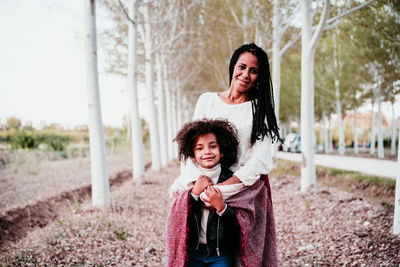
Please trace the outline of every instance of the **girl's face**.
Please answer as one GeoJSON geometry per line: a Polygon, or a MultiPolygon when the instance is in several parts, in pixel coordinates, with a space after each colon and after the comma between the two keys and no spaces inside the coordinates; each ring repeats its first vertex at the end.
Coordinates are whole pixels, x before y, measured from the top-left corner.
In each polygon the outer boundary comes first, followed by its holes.
{"type": "Polygon", "coordinates": [[[246,94],[255,84],[257,80],[259,73],[259,69],[258,58],[250,52],[243,52],[239,57],[234,67],[231,84],[231,90],[233,90],[237,93],[242,94],[246,94]]]}
{"type": "Polygon", "coordinates": [[[195,159],[198,164],[202,167],[208,169],[212,168],[218,164],[220,160],[221,156],[219,146],[216,137],[214,133],[207,133],[199,137],[195,143],[194,150],[195,159]]]}

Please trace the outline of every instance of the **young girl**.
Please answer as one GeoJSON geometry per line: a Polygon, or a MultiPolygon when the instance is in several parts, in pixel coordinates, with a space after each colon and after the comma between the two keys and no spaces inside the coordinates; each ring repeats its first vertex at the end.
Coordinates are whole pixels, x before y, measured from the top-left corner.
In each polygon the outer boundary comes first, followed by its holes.
{"type": "Polygon", "coordinates": [[[221,186],[212,186],[226,180],[234,174],[229,170],[230,166],[236,162],[238,141],[236,129],[227,120],[218,120],[204,119],[185,124],[174,140],[178,142],[178,156],[180,160],[192,159],[199,172],[196,180],[192,179],[193,173],[189,175],[181,174],[170,188],[170,194],[176,197],[169,219],[167,232],[168,260],[168,266],[177,266],[174,254],[185,253],[181,251],[175,251],[172,247],[180,245],[171,244],[169,240],[186,240],[186,246],[185,265],[190,266],[235,266],[238,256],[240,244],[240,228],[237,222],[234,210],[223,201],[238,193],[244,186],[240,184],[221,186]],[[188,233],[172,231],[170,229],[187,229],[188,233]],[[170,234],[175,235],[182,235],[177,238],[169,238],[170,234]],[[186,217],[186,222],[181,218],[175,219],[178,215],[186,217]],[[182,209],[175,209],[182,202],[182,209]],[[179,225],[177,221],[182,222],[187,225],[179,225]]]}

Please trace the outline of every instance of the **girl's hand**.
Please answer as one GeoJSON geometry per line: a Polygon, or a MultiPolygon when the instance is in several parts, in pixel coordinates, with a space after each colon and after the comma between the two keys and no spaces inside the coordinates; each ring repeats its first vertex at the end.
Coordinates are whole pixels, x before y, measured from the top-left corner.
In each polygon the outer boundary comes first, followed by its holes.
{"type": "Polygon", "coordinates": [[[219,189],[212,186],[208,186],[204,191],[206,195],[207,196],[203,199],[207,202],[213,206],[218,212],[222,212],[224,210],[225,206],[225,204],[222,198],[222,195],[220,190],[219,189]]]}
{"type": "Polygon", "coordinates": [[[205,175],[201,175],[196,181],[196,182],[192,190],[192,194],[196,195],[200,195],[208,186],[212,185],[212,183],[210,179],[206,176],[205,175]]]}
{"type": "Polygon", "coordinates": [[[241,182],[239,178],[236,176],[234,175],[225,181],[221,183],[218,183],[218,185],[225,185],[236,184],[241,182]]]}

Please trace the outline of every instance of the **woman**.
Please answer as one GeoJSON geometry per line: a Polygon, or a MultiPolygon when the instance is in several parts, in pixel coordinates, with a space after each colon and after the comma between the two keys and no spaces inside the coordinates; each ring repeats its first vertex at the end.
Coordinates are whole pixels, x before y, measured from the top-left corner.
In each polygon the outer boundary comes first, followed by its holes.
{"type": "MultiPolygon", "coordinates": [[[[261,48],[254,44],[245,44],[237,49],[232,55],[229,66],[230,82],[230,89],[217,93],[205,93],[200,96],[196,105],[193,120],[205,118],[214,119],[227,119],[237,128],[239,142],[237,162],[230,169],[233,173],[232,177],[227,180],[222,184],[231,184],[242,183],[246,187],[240,193],[226,200],[230,207],[234,208],[241,230],[240,262],[244,266],[277,266],[277,259],[275,229],[270,189],[267,175],[272,166],[271,159],[271,143],[275,140],[281,140],[274,111],[273,94],[267,54],[261,48]]],[[[185,164],[181,164],[181,175],[199,177],[195,167],[189,159],[185,164]]],[[[176,209],[184,210],[187,196],[183,196],[174,203],[176,209]]],[[[171,239],[167,235],[167,239],[170,243],[171,239]]],[[[172,242],[178,243],[179,239],[172,242]]]]}

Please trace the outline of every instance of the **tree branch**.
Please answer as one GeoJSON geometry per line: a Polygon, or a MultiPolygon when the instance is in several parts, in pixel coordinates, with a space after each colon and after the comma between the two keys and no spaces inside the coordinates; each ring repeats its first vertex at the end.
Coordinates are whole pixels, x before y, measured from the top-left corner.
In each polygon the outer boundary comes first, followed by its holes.
{"type": "Polygon", "coordinates": [[[296,43],[301,36],[301,32],[300,31],[297,35],[288,42],[286,44],[280,51],[280,56],[282,57],[284,53],[296,43]]]}
{"type": "Polygon", "coordinates": [[[310,45],[311,51],[314,51],[316,47],[317,43],[321,36],[324,29],[325,24],[329,15],[330,1],[328,0],[326,0],[324,6],[324,8],[321,15],[320,21],[314,34],[311,40],[310,45]]]}
{"type": "MultiPolygon", "coordinates": [[[[134,26],[135,22],[132,18],[131,19],[126,9],[122,3],[121,0],[118,0],[119,5],[125,15],[129,22],[130,21],[134,26]]],[[[133,4],[135,4],[134,1],[133,4]]],[[[137,0],[133,0],[135,1],[137,0]]]]}
{"type": "Polygon", "coordinates": [[[331,26],[328,24],[331,24],[345,16],[349,15],[360,9],[361,9],[371,4],[374,0],[369,0],[369,1],[362,4],[354,8],[339,15],[329,19],[326,21],[326,25],[331,26]]]}

